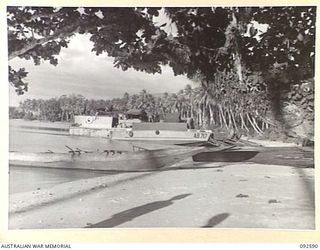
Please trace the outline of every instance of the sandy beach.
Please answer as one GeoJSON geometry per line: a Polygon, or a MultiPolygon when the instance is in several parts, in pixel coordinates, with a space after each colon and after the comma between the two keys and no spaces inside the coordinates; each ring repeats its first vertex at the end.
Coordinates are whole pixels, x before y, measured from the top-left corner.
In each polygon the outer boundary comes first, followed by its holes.
{"type": "MultiPolygon", "coordinates": [[[[316,232],[316,187],[315,152],[316,62],[317,4],[261,6],[219,4],[174,6],[169,1],[167,6],[148,6],[128,7],[84,4],[68,6],[6,5],[5,39],[6,81],[9,88],[9,99],[5,98],[7,108],[4,125],[5,157],[3,175],[9,182],[3,189],[8,198],[7,229],[20,233],[35,229],[46,232],[52,229],[78,229],[85,230],[117,228],[124,229],[200,229],[204,228],[273,230],[277,233],[283,230],[316,232]]],[[[309,248],[308,241],[300,241],[300,248],[309,248]]]]}
{"type": "Polygon", "coordinates": [[[314,168],[299,166],[270,165],[246,162],[242,163],[229,163],[193,162],[191,157],[181,162],[158,171],[135,173],[123,173],[73,181],[56,185],[51,188],[29,192],[14,194],[10,196],[9,212],[9,229],[100,228],[124,227],[133,228],[173,227],[180,228],[187,227],[232,228],[300,229],[311,230],[315,228],[314,185],[314,168]]]}

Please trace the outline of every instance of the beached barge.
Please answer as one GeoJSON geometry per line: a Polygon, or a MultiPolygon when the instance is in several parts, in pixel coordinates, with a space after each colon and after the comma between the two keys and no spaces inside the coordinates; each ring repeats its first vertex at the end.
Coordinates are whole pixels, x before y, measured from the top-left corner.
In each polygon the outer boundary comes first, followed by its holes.
{"type": "Polygon", "coordinates": [[[115,123],[113,117],[101,116],[75,116],[75,122],[76,126],[71,126],[69,130],[70,135],[97,137],[108,138],[108,139],[130,141],[144,141],[159,142],[165,144],[177,144],[175,145],[210,141],[209,140],[214,136],[211,130],[205,130],[189,129],[187,123],[177,122],[142,122],[137,120],[130,122],[130,126],[126,126],[124,122],[115,123]]]}

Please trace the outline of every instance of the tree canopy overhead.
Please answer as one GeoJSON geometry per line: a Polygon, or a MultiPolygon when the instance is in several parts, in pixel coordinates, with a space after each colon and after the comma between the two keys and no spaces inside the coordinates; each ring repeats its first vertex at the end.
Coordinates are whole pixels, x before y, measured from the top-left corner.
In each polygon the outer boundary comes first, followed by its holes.
{"type": "MultiPolygon", "coordinates": [[[[9,60],[17,57],[33,61],[37,65],[46,60],[56,66],[58,62],[57,58],[62,48],[67,48],[74,34],[88,34],[93,43],[92,52],[98,55],[105,53],[114,59],[114,66],[126,70],[130,68],[152,74],[161,73],[161,65],[169,65],[176,75],[186,75],[189,79],[200,81],[203,88],[199,91],[206,103],[202,105],[203,113],[212,113],[212,105],[219,103],[222,112],[228,114],[230,120],[237,120],[232,117],[235,111],[248,114],[259,119],[270,109],[278,110],[285,99],[284,92],[295,91],[293,85],[314,77],[315,57],[315,36],[316,6],[250,7],[178,7],[174,8],[140,7],[113,8],[99,7],[66,7],[61,8],[41,7],[23,7],[9,6],[7,10],[9,60]],[[177,31],[173,34],[166,29],[166,23],[158,24],[153,20],[160,15],[165,15],[168,22],[175,26],[177,31]],[[260,29],[263,24],[266,30],[260,29]]],[[[14,69],[9,66],[9,82],[15,87],[18,94],[23,94],[27,89],[25,69],[14,69]]],[[[313,95],[311,90],[308,98],[312,103],[301,99],[303,95],[290,93],[286,96],[294,96],[313,112],[313,95]]]]}
{"type": "MultiPolygon", "coordinates": [[[[199,74],[205,79],[212,80],[216,71],[232,67],[238,59],[242,65],[259,70],[270,69],[275,64],[279,64],[300,77],[313,76],[315,45],[315,7],[228,7],[207,8],[191,7],[164,8],[164,13],[177,28],[177,34],[171,34],[155,24],[152,18],[159,16],[160,8],[112,8],[72,7],[62,8],[40,7],[18,7],[12,6],[7,8],[9,60],[18,57],[26,59],[32,59],[37,66],[43,60],[47,60],[55,66],[58,62],[56,57],[60,52],[62,47],[66,48],[72,36],[77,33],[90,35],[90,39],[93,43],[92,51],[98,55],[104,53],[114,58],[114,65],[125,70],[129,68],[150,73],[161,73],[161,65],[169,64],[173,69],[176,75],[185,74],[192,78],[199,74]],[[259,27],[254,25],[254,22],[269,25],[265,33],[258,32],[259,27]]],[[[14,81],[13,85],[18,88],[23,87],[21,81],[14,81]]],[[[11,73],[19,72],[11,69],[11,73]]]]}

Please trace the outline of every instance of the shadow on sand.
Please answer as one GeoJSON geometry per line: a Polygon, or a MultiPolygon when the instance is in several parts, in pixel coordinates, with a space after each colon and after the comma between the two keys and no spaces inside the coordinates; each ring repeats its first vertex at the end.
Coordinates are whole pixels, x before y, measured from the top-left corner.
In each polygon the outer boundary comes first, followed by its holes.
{"type": "Polygon", "coordinates": [[[198,153],[192,157],[195,162],[251,162],[261,164],[289,166],[305,168],[310,168],[314,167],[314,157],[313,152],[307,152],[302,150],[298,148],[290,147],[270,147],[266,148],[261,148],[258,150],[247,150],[215,151],[198,153]]]}
{"type": "Polygon", "coordinates": [[[220,213],[222,214],[218,214],[214,216],[208,221],[206,225],[203,226],[203,228],[210,228],[214,227],[219,224],[231,215],[228,213],[220,213]]]}
{"type": "Polygon", "coordinates": [[[315,186],[314,179],[309,179],[304,170],[298,168],[297,171],[299,173],[302,186],[302,187],[305,191],[305,192],[308,196],[310,206],[314,209],[315,207],[315,186]]]}
{"type": "Polygon", "coordinates": [[[183,194],[181,195],[175,196],[168,200],[152,202],[147,204],[129,209],[113,215],[112,217],[108,219],[95,224],[90,225],[85,228],[111,228],[132,220],[135,218],[154,211],[171,205],[174,204],[174,201],[183,199],[192,194],[183,194]]]}
{"type": "Polygon", "coordinates": [[[256,156],[259,152],[257,151],[214,151],[210,152],[205,152],[199,153],[195,155],[192,157],[195,162],[240,162],[245,161],[251,159],[256,156]]]}

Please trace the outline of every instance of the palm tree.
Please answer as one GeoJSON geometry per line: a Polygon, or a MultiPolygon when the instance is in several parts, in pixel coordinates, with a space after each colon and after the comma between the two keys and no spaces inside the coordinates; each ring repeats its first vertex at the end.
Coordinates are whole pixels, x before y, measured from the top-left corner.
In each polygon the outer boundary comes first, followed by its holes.
{"type": "Polygon", "coordinates": [[[194,114],[193,112],[194,96],[193,90],[190,84],[187,84],[184,89],[184,93],[186,98],[188,101],[190,107],[189,107],[187,116],[193,118],[194,114]]]}
{"type": "Polygon", "coordinates": [[[34,117],[34,113],[36,106],[35,99],[26,99],[25,101],[20,104],[21,109],[22,109],[25,114],[24,118],[29,119],[35,118],[34,117]]]}
{"type": "Polygon", "coordinates": [[[59,101],[61,113],[61,121],[69,121],[71,107],[70,98],[66,95],[62,95],[61,97],[60,95],[59,101]]]}
{"type": "Polygon", "coordinates": [[[85,97],[81,95],[77,95],[76,97],[75,95],[75,104],[74,102],[75,108],[74,106],[75,110],[75,113],[78,115],[82,115],[84,113],[85,107],[85,97]]]}
{"type": "Polygon", "coordinates": [[[211,125],[215,124],[215,111],[217,106],[216,99],[213,93],[213,85],[207,82],[203,82],[200,86],[194,89],[194,100],[193,104],[196,110],[197,118],[197,122],[200,127],[207,128],[211,125]]]}
{"type": "Polygon", "coordinates": [[[130,96],[128,103],[128,108],[131,109],[136,109],[138,106],[138,102],[139,96],[138,94],[134,94],[130,96]]]}
{"type": "Polygon", "coordinates": [[[156,107],[155,100],[154,96],[149,93],[144,89],[139,93],[137,100],[136,101],[136,108],[146,112],[148,117],[149,122],[150,121],[154,121],[154,117],[156,116],[157,112],[156,107]]]}

